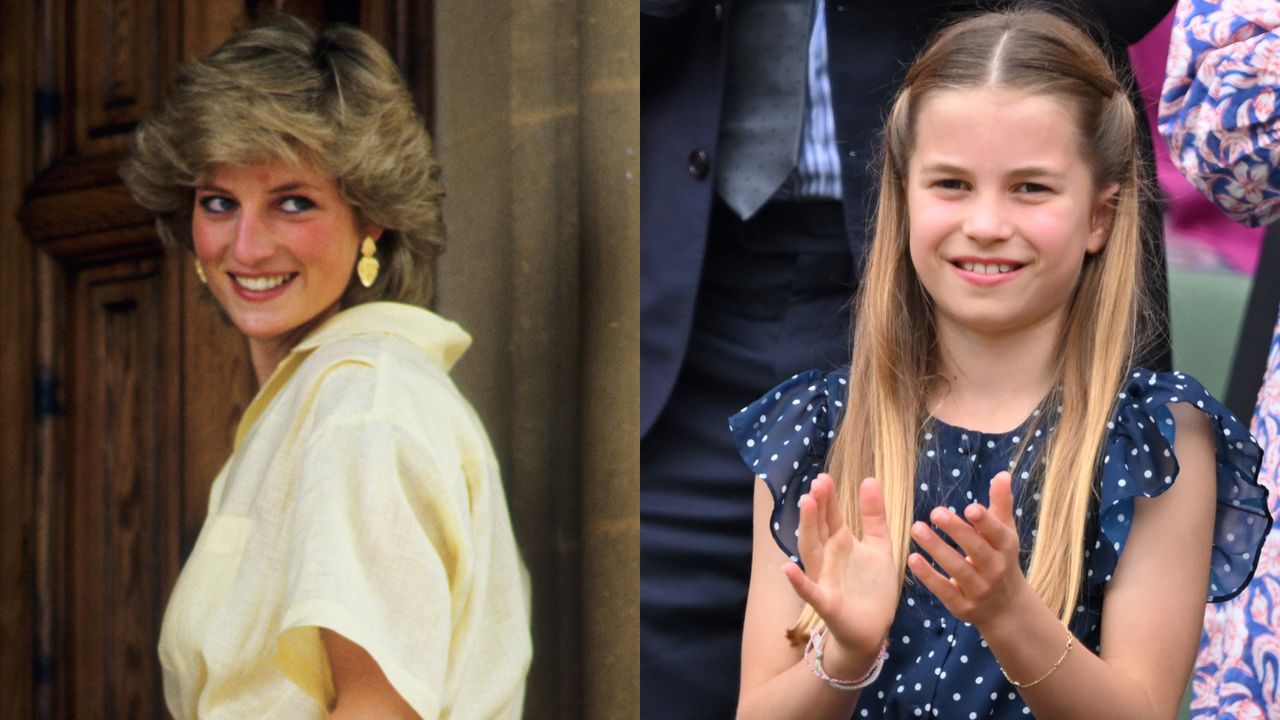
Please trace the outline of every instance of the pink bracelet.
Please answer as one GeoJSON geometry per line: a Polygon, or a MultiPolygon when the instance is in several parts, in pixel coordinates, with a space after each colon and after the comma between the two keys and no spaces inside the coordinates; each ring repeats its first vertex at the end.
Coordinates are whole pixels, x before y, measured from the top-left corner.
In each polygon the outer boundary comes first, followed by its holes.
{"type": "Polygon", "coordinates": [[[827,674],[823,668],[822,663],[826,633],[825,627],[810,634],[809,640],[804,653],[806,659],[812,651],[813,661],[810,668],[814,675],[838,691],[849,692],[860,690],[874,683],[879,676],[888,657],[887,644],[882,644],[877,657],[866,673],[860,678],[853,680],[846,680],[833,677],[827,674]]]}

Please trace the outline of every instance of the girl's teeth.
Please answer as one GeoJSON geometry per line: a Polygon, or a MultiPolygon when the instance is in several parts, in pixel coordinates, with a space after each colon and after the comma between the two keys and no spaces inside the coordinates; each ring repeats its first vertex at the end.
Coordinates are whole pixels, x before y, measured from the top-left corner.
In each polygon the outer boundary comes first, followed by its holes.
{"type": "Polygon", "coordinates": [[[232,275],[236,282],[243,287],[252,291],[265,291],[273,289],[281,285],[290,278],[290,274],[252,278],[232,275]]]}
{"type": "Polygon", "coordinates": [[[1010,272],[1014,267],[1008,264],[987,264],[968,262],[961,262],[960,265],[964,270],[981,274],[997,274],[1010,272]]]}

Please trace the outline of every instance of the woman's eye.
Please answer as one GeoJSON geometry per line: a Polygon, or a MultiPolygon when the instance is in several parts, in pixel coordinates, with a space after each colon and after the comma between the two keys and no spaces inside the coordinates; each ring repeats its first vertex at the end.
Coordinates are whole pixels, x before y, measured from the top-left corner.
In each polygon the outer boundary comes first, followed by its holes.
{"type": "Polygon", "coordinates": [[[228,198],[220,196],[205,196],[198,201],[202,209],[210,213],[219,214],[231,211],[234,207],[234,203],[228,198]]]}
{"type": "Polygon", "coordinates": [[[281,200],[280,207],[284,212],[294,214],[303,212],[314,207],[314,203],[307,198],[299,196],[291,196],[281,200]]]}
{"type": "Polygon", "coordinates": [[[967,187],[965,182],[959,179],[951,178],[941,179],[934,182],[934,186],[943,190],[963,190],[967,187]]]}

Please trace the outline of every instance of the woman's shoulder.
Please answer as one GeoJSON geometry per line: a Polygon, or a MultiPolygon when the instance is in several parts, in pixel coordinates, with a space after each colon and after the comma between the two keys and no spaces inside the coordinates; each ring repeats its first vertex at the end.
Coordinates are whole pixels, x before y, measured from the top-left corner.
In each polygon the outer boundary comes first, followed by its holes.
{"type": "Polygon", "coordinates": [[[289,383],[294,386],[288,410],[301,425],[300,438],[317,438],[331,432],[390,433],[403,439],[403,451],[414,445],[439,456],[446,467],[458,464],[449,458],[467,455],[490,455],[488,436],[474,409],[454,384],[445,365],[421,348],[421,343],[397,333],[365,332],[336,337],[309,349],[289,383]]]}
{"type": "Polygon", "coordinates": [[[1158,372],[1139,368],[1132,371],[1118,394],[1102,453],[1099,487],[1099,535],[1091,552],[1090,581],[1095,584],[1108,581],[1124,546],[1133,517],[1135,497],[1158,498],[1178,481],[1180,468],[1175,445],[1180,422],[1206,423],[1213,442],[1217,507],[1214,535],[1214,562],[1208,590],[1209,601],[1221,601],[1236,595],[1250,579],[1262,543],[1271,525],[1266,489],[1257,480],[1262,452],[1245,426],[1192,376],[1179,372],[1158,372]]]}

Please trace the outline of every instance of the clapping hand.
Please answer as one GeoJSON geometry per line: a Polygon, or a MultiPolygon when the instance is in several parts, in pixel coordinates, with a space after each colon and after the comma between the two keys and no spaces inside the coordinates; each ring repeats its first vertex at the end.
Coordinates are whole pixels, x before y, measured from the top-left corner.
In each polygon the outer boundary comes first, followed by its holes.
{"type": "Polygon", "coordinates": [[[975,503],[964,508],[964,518],[944,507],[934,508],[929,517],[937,532],[924,522],[914,522],[910,534],[921,550],[929,554],[946,575],[942,574],[920,553],[912,553],[908,558],[908,566],[919,580],[936,596],[953,615],[982,629],[988,621],[1005,613],[1031,588],[1021,570],[1019,562],[1019,539],[1013,515],[1012,481],[1008,471],[996,474],[990,486],[990,507],[975,503]],[[953,539],[966,554],[961,554],[941,538],[937,531],[941,531],[953,539]]]}
{"type": "Polygon", "coordinates": [[[823,473],[814,480],[809,492],[799,500],[800,513],[798,547],[806,571],[791,561],[783,565],[783,571],[796,593],[814,609],[826,625],[829,636],[829,655],[861,658],[868,664],[879,650],[894,617],[900,588],[898,569],[893,557],[880,485],[873,477],[864,480],[858,490],[862,537],[857,539],[845,522],[830,475],[823,473]]]}

